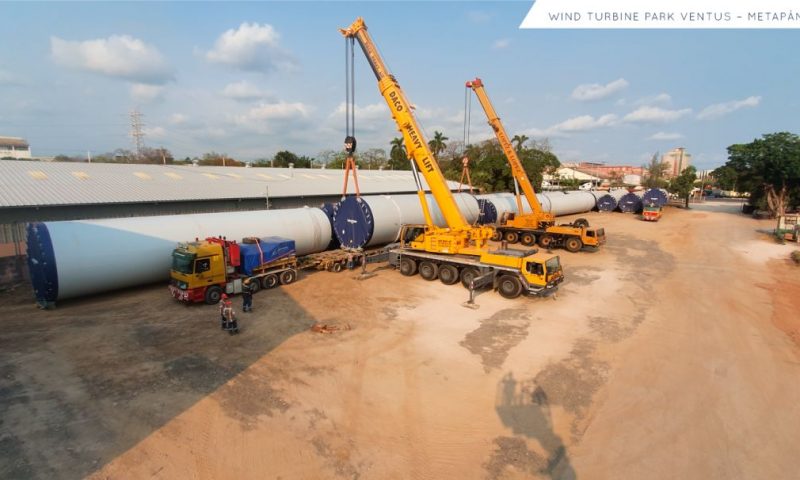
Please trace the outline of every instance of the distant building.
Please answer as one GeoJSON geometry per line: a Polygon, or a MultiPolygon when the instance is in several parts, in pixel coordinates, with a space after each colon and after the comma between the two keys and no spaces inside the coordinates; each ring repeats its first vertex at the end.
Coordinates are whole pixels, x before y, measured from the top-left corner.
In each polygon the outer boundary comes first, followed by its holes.
{"type": "Polygon", "coordinates": [[[4,137],[0,136],[0,159],[9,157],[15,159],[30,159],[31,157],[30,145],[23,138],[15,137],[4,137]]]}
{"type": "Polygon", "coordinates": [[[681,172],[691,164],[691,154],[687,153],[684,147],[678,147],[661,156],[661,161],[669,166],[668,167],[665,173],[665,178],[670,178],[679,176],[681,172]]]}
{"type": "Polygon", "coordinates": [[[580,171],[574,168],[566,167],[559,167],[554,174],[544,174],[542,179],[548,183],[548,185],[554,187],[560,185],[563,180],[577,180],[583,183],[589,182],[594,186],[598,186],[602,183],[602,179],[597,177],[580,171]]]}
{"type": "Polygon", "coordinates": [[[626,175],[634,175],[645,176],[645,169],[640,166],[618,165],[608,165],[599,163],[585,162],[581,162],[577,167],[578,170],[591,175],[605,179],[613,179],[618,178],[620,179],[626,175]]]}

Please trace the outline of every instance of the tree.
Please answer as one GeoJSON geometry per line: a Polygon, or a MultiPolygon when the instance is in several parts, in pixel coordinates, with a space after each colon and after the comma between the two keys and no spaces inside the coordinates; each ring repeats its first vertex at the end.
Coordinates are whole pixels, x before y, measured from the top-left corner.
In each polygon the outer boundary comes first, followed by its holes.
{"type": "Polygon", "coordinates": [[[433,139],[428,142],[434,156],[434,157],[438,158],[439,154],[446,146],[445,141],[450,139],[448,137],[444,136],[444,134],[435,130],[433,139]]]}
{"type": "Polygon", "coordinates": [[[669,191],[676,194],[681,198],[685,198],[685,207],[689,209],[689,198],[694,188],[694,184],[697,178],[695,166],[689,166],[681,172],[679,176],[672,179],[669,185],[669,191]]]}
{"type": "Polygon", "coordinates": [[[294,164],[292,165],[297,166],[299,159],[297,155],[291,152],[287,151],[278,151],[275,155],[272,161],[272,166],[284,168],[289,167],[289,164],[294,164]]]}
{"type": "Polygon", "coordinates": [[[649,164],[645,165],[645,169],[647,173],[646,177],[643,181],[643,186],[647,188],[664,188],[668,183],[664,178],[666,172],[669,167],[668,163],[659,160],[659,155],[657,151],[653,155],[649,164]]]}
{"type": "Polygon", "coordinates": [[[238,161],[223,153],[218,153],[212,150],[211,152],[205,153],[198,163],[199,165],[206,166],[244,166],[244,162],[238,161]]]}
{"type": "Polygon", "coordinates": [[[391,146],[388,167],[392,170],[410,170],[411,168],[407,155],[404,142],[402,137],[396,137],[391,140],[390,145],[391,146]]]}
{"type": "Polygon", "coordinates": [[[735,190],[738,177],[737,171],[733,168],[727,165],[724,165],[714,170],[711,175],[713,178],[713,184],[722,190],[735,190]]]}
{"type": "Polygon", "coordinates": [[[757,205],[761,200],[765,203],[770,214],[779,216],[784,214],[791,199],[797,198],[800,187],[800,137],[787,131],[764,135],[748,144],[736,144],[728,147],[728,161],[725,165],[737,172],[736,184],[738,189],[751,193],[750,204],[757,205]]]}
{"type": "Polygon", "coordinates": [[[524,135],[514,135],[514,136],[511,140],[511,142],[515,144],[515,151],[520,152],[524,146],[525,142],[530,138],[524,135]]]}
{"type": "Polygon", "coordinates": [[[360,153],[360,158],[365,168],[372,170],[373,169],[379,169],[383,167],[387,164],[387,159],[385,150],[377,148],[372,148],[360,153]]]}

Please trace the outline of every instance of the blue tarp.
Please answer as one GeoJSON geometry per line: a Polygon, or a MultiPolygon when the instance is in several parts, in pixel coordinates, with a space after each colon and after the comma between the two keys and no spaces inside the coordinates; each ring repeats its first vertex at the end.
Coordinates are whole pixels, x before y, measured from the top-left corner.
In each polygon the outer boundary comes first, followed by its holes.
{"type": "Polygon", "coordinates": [[[240,243],[241,271],[247,275],[251,275],[254,269],[263,264],[291,256],[295,254],[295,241],[280,237],[265,237],[259,239],[259,243],[240,243]]]}

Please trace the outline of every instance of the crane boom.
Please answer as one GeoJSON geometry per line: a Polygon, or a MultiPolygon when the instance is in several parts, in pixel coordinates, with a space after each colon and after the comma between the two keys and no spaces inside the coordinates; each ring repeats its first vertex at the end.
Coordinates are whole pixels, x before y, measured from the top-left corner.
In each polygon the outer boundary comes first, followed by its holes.
{"type": "MultiPolygon", "coordinates": [[[[475,92],[491,126],[509,163],[514,178],[521,188],[533,214],[540,218],[545,222],[553,222],[553,216],[548,212],[544,212],[531,183],[517,154],[486,92],[481,79],[477,78],[465,84],[475,92]]],[[[520,214],[524,213],[523,207],[519,192],[516,195],[517,206],[520,214]]]]}
{"type": "MultiPolygon", "coordinates": [[[[384,98],[403,137],[408,156],[415,162],[417,167],[424,177],[443,215],[448,227],[452,230],[470,230],[471,226],[464,218],[434,157],[413,114],[411,105],[394,77],[389,71],[367,31],[367,27],[362,18],[358,18],[349,28],[339,30],[345,37],[357,39],[378,81],[378,88],[384,98]]],[[[429,226],[432,226],[423,193],[421,198],[429,226]]]]}

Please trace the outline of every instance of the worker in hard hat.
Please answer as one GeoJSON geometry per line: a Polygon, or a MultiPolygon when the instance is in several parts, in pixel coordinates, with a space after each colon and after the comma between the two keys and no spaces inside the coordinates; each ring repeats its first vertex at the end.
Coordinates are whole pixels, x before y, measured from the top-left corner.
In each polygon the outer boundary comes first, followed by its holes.
{"type": "Polygon", "coordinates": [[[228,322],[228,314],[232,312],[232,304],[230,299],[227,294],[222,294],[219,304],[219,308],[221,324],[221,329],[226,331],[228,322]]]}
{"type": "Polygon", "coordinates": [[[243,281],[242,294],[243,303],[242,306],[242,312],[252,312],[252,304],[253,288],[251,279],[248,278],[243,281]]]}

